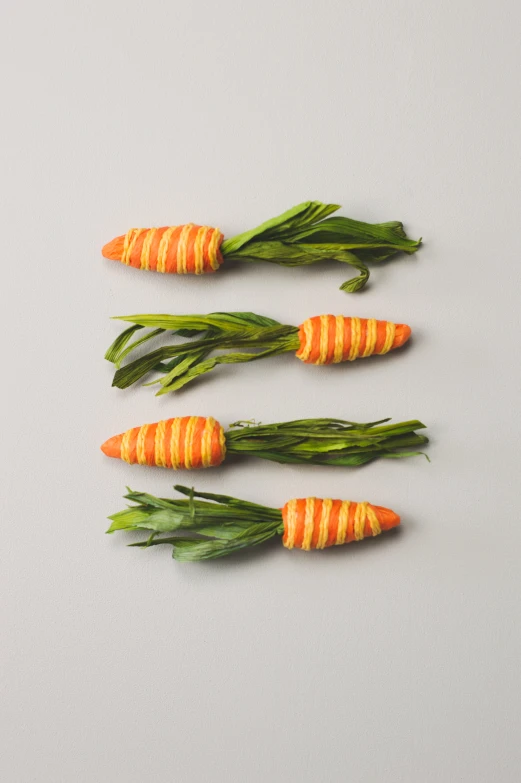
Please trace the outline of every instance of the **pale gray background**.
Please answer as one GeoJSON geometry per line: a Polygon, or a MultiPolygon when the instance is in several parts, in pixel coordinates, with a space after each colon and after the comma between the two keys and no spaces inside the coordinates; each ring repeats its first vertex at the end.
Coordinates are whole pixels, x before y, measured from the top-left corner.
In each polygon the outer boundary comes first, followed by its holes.
{"type": "Polygon", "coordinates": [[[112,2],[6,2],[2,14],[2,321],[2,524],[2,780],[17,782],[258,781],[514,782],[520,780],[519,469],[519,234],[520,181],[519,4],[513,1],[345,2],[112,2]],[[156,400],[149,389],[113,390],[104,350],[120,329],[108,316],[136,312],[204,312],[247,308],[296,324],[309,315],[332,312],[410,322],[415,335],[409,349],[385,359],[316,370],[287,357],[218,372],[181,395],[156,400]],[[421,253],[374,270],[366,293],[349,297],[337,290],[350,271],[337,264],[292,271],[262,266],[222,271],[212,279],[186,279],[134,272],[100,257],[101,244],[131,226],[207,221],[231,236],[307,198],[341,202],[344,214],[368,220],[403,219],[411,236],[426,239],[421,253]],[[343,550],[308,555],[270,546],[256,555],[204,564],[176,564],[167,549],[127,550],[128,535],[105,537],[106,515],[121,508],[124,485],[168,494],[175,479],[276,506],[293,496],[308,494],[372,500],[403,513],[402,532],[343,550]],[[184,476],[107,461],[97,449],[104,438],[137,424],[179,414],[215,415],[224,424],[249,416],[267,422],[317,414],[358,419],[420,417],[430,425],[432,463],[418,459],[374,464],[362,470],[285,468],[253,461],[184,476]]]}

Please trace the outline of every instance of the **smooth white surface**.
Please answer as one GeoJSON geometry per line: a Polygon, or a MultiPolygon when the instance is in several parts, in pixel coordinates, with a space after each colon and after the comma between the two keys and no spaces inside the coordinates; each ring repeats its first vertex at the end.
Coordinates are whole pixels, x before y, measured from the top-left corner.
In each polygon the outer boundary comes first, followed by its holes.
{"type": "Polygon", "coordinates": [[[2,317],[7,334],[2,345],[2,668],[0,777],[7,782],[267,781],[516,782],[520,779],[519,468],[519,250],[520,178],[519,3],[505,1],[351,2],[136,2],[70,3],[5,3],[2,12],[2,317]],[[136,312],[207,312],[213,310],[255,310],[292,324],[325,311],[410,322],[415,336],[409,348],[384,359],[319,370],[287,357],[218,371],[182,394],[156,400],[149,389],[114,390],[103,352],[120,328],[108,316],[136,312]],[[222,271],[212,279],[179,278],[134,272],[100,257],[101,244],[131,226],[193,221],[219,225],[229,237],[309,197],[343,204],[343,214],[374,221],[403,219],[411,236],[424,236],[422,252],[372,270],[371,285],[362,295],[347,296],[337,289],[350,272],[338,264],[291,271],[261,265],[222,271]],[[126,548],[128,535],[104,536],[107,514],[119,509],[125,484],[166,495],[176,480],[274,505],[303,494],[372,500],[403,513],[403,529],[373,542],[309,556],[270,546],[254,555],[204,564],[176,564],[165,547],[143,552],[126,548]],[[358,471],[282,467],[253,460],[184,476],[107,460],[97,448],[106,437],[144,421],[189,414],[215,415],[223,424],[250,416],[264,422],[307,416],[422,418],[431,428],[430,466],[424,459],[381,462],[358,471]]]}

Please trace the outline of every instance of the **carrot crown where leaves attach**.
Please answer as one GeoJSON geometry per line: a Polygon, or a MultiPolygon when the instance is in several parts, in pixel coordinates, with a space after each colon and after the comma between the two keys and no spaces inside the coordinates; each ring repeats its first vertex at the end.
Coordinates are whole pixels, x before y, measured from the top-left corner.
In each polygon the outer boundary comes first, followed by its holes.
{"type": "Polygon", "coordinates": [[[285,325],[264,316],[246,312],[233,312],[204,315],[131,315],[118,318],[132,324],[117,337],[104,356],[117,367],[112,386],[127,388],[152,371],[160,373],[164,376],[147,385],[160,384],[159,395],[175,391],[221,364],[248,362],[292,351],[304,362],[318,365],[343,362],[385,353],[401,346],[410,338],[411,330],[408,325],[355,317],[324,315],[307,319],[300,327],[285,325]],[[164,345],[125,364],[124,360],[145,343],[161,336],[170,331],[174,337],[189,338],[199,337],[193,341],[164,345]],[[144,328],[150,328],[145,334],[131,341],[136,332],[144,328]],[[216,351],[221,351],[219,355],[211,356],[216,351]]]}
{"type": "Polygon", "coordinates": [[[320,549],[373,537],[400,525],[400,517],[389,509],[372,504],[310,497],[290,500],[280,510],[223,495],[198,492],[177,484],[174,488],[189,499],[167,499],[129,490],[125,496],[133,505],[109,517],[111,524],[107,532],[112,533],[118,530],[139,530],[151,532],[147,539],[130,545],[144,547],[160,544],[172,544],[174,559],[182,561],[194,561],[218,558],[264,542],[277,535],[281,535],[283,545],[289,549],[297,548],[305,550],[320,549]]]}
{"type": "Polygon", "coordinates": [[[219,229],[190,223],[182,225],[156,228],[132,228],[126,234],[117,237],[103,247],[102,254],[106,257],[136,268],[176,274],[202,274],[218,270],[223,261],[268,262],[288,266],[308,265],[331,259],[346,263],[357,269],[360,274],[344,283],[340,288],[347,292],[354,292],[363,288],[369,277],[367,262],[380,262],[400,252],[411,254],[417,251],[422,241],[408,239],[399,220],[374,225],[340,216],[328,217],[340,207],[315,201],[306,201],[253,229],[226,240],[219,229]]]}
{"type": "Polygon", "coordinates": [[[250,422],[235,422],[227,432],[213,417],[184,416],[132,428],[107,440],[100,448],[107,456],[121,459],[129,463],[178,469],[193,469],[220,465],[228,454],[257,457],[281,463],[345,466],[359,466],[380,458],[401,458],[420,454],[419,448],[429,442],[426,436],[415,433],[417,429],[422,429],[426,426],[416,420],[388,425],[389,419],[363,424],[336,419],[306,419],[266,425],[256,425],[250,422]]]}

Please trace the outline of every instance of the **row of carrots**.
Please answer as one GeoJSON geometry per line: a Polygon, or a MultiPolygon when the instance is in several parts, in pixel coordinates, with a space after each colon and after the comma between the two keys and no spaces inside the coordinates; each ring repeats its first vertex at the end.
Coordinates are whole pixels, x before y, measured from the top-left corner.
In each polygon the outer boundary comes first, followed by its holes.
{"type": "MultiPolygon", "coordinates": [[[[284,546],[306,550],[320,549],[373,537],[400,524],[400,517],[389,509],[367,503],[309,497],[289,500],[279,512],[225,496],[191,494],[184,488],[177,488],[191,498],[187,501],[169,501],[133,492],[131,498],[138,505],[112,516],[113,523],[108,532],[118,529],[139,529],[152,531],[144,546],[165,542],[172,545],[176,559],[204,559],[222,556],[248,545],[254,545],[277,533],[281,535],[284,546]],[[235,511],[222,520],[220,528],[214,529],[209,522],[217,503],[235,511]],[[209,498],[212,502],[194,501],[194,496],[209,498]],[[170,526],[165,520],[171,516],[170,526]]],[[[222,426],[213,417],[185,416],[134,427],[105,441],[101,447],[104,454],[135,464],[164,467],[176,470],[219,466],[226,457],[227,436],[222,426]]],[[[102,255],[132,267],[166,273],[199,274],[216,271],[223,262],[223,234],[216,228],[187,224],[153,229],[132,229],[105,245],[102,255]]],[[[384,321],[327,314],[310,318],[297,327],[295,340],[296,356],[307,364],[325,365],[385,354],[404,345],[411,336],[410,326],[384,321]]],[[[353,251],[363,249],[384,257],[383,251],[392,247],[383,227],[395,224],[381,224],[381,241],[350,242],[353,251]]],[[[289,220],[272,229],[273,236],[290,236],[292,242],[305,244],[305,238],[297,235],[289,220]]],[[[253,241],[252,252],[261,252],[252,239],[231,246],[230,257],[253,241]]],[[[363,236],[363,225],[352,222],[355,227],[348,230],[363,236]]],[[[393,456],[391,447],[384,446],[379,456],[393,456]]],[[[402,246],[394,249],[412,253],[415,249],[402,246]]],[[[313,233],[313,222],[300,230],[313,233]]],[[[327,232],[327,220],[322,220],[320,229],[327,232]]],[[[401,224],[396,224],[396,236],[401,237],[401,224]]],[[[291,334],[284,345],[293,346],[291,334]]],[[[342,246],[343,253],[350,249],[342,246]]]]}

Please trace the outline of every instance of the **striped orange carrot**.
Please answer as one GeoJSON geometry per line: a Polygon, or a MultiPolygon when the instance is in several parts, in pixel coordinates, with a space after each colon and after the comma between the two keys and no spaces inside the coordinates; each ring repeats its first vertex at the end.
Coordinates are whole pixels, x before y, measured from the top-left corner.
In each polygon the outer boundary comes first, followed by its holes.
{"type": "Polygon", "coordinates": [[[324,365],[363,358],[376,354],[384,354],[403,345],[411,336],[411,328],[406,325],[372,319],[327,315],[323,315],[309,318],[300,325],[298,334],[300,346],[296,356],[307,364],[324,365]]]}
{"type": "Polygon", "coordinates": [[[130,229],[126,235],[118,236],[103,247],[102,254],[107,258],[120,261],[127,266],[166,273],[183,274],[191,273],[199,275],[217,270],[223,260],[220,248],[224,237],[219,229],[206,226],[201,226],[190,223],[184,225],[144,229],[130,229]]]}
{"type": "Polygon", "coordinates": [[[132,428],[123,433],[110,438],[100,447],[107,456],[121,459],[131,464],[136,464],[165,467],[176,469],[194,469],[220,465],[225,458],[226,448],[224,431],[220,424],[212,418],[184,416],[165,420],[132,428]]]}
{"type": "Polygon", "coordinates": [[[400,517],[390,509],[368,503],[308,497],[290,500],[282,509],[272,508],[227,496],[203,492],[178,485],[174,488],[189,499],[160,499],[146,493],[129,491],[125,498],[136,504],[111,516],[112,524],[107,532],[111,533],[118,530],[143,530],[148,532],[147,539],[132,545],[146,547],[159,544],[172,544],[174,558],[183,561],[205,560],[227,555],[250,546],[258,545],[277,535],[281,535],[283,545],[289,549],[313,550],[362,540],[392,529],[400,525],[400,517]]]}
{"type": "Polygon", "coordinates": [[[100,448],[107,456],[122,459],[131,464],[140,464],[178,469],[207,467],[220,465],[228,453],[244,456],[253,456],[281,463],[347,466],[358,466],[380,458],[413,456],[422,453],[418,449],[428,443],[428,438],[415,432],[425,427],[418,419],[389,425],[389,419],[363,424],[336,419],[305,419],[265,425],[248,422],[235,422],[226,433],[216,419],[186,416],[135,427],[108,439],[100,448]]]}
{"type": "Polygon", "coordinates": [[[175,391],[221,364],[248,362],[270,356],[294,351],[299,359],[308,364],[327,365],[386,353],[404,345],[410,339],[411,329],[407,324],[379,320],[328,314],[308,318],[299,326],[282,324],[272,319],[253,313],[212,313],[208,315],[165,315],[145,314],[119,317],[132,325],[119,335],[105,354],[105,358],[114,363],[117,368],[112,384],[120,388],[127,388],[152,371],[163,373],[164,377],[157,381],[162,386],[158,394],[175,391]],[[146,342],[160,337],[166,331],[191,337],[200,333],[197,339],[161,346],[123,365],[123,360],[146,342]],[[135,332],[146,327],[151,330],[129,345],[135,332]],[[217,356],[211,356],[216,350],[222,352],[217,356]]]}
{"type": "Polygon", "coordinates": [[[345,282],[340,289],[351,293],[362,288],[370,277],[366,262],[380,262],[398,253],[414,254],[422,241],[409,240],[404,231],[402,223],[396,221],[379,224],[369,224],[344,217],[328,218],[339,206],[317,202],[304,202],[255,228],[225,240],[220,229],[191,223],[157,228],[133,228],[106,244],[101,251],[105,257],[135,268],[175,274],[203,274],[217,270],[226,258],[234,262],[266,262],[289,266],[313,264],[331,259],[349,264],[359,271],[358,276],[345,282]]]}
{"type": "Polygon", "coordinates": [[[289,549],[297,548],[305,550],[319,549],[360,540],[364,538],[378,535],[384,530],[388,530],[400,524],[400,517],[388,509],[365,502],[359,503],[346,501],[309,497],[301,499],[292,499],[282,507],[282,515],[284,524],[283,545],[289,549]]]}

